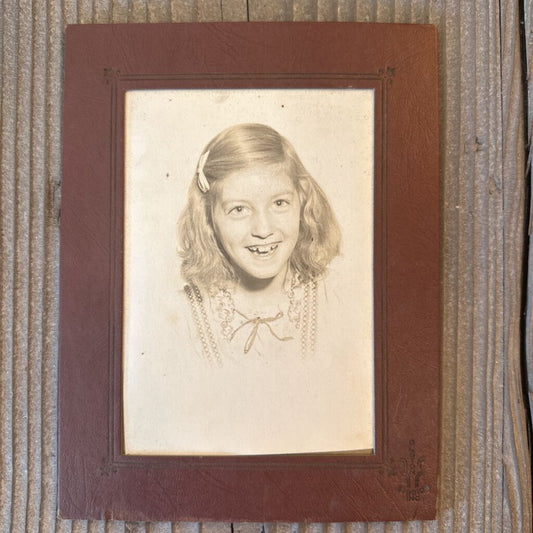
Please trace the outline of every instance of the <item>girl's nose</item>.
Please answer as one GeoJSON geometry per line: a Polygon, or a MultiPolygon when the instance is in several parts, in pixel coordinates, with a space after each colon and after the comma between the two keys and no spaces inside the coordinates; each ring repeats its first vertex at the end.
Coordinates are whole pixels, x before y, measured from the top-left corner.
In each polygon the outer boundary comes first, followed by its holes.
{"type": "Polygon", "coordinates": [[[258,238],[265,239],[273,233],[270,219],[267,212],[257,211],[252,220],[251,232],[253,236],[258,238]]]}

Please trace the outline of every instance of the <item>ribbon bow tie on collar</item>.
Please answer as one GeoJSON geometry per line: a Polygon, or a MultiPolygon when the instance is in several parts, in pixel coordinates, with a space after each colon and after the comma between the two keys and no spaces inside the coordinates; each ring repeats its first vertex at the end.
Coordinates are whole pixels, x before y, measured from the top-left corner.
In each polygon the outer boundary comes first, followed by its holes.
{"type": "Polygon", "coordinates": [[[285,341],[292,340],[294,337],[281,337],[277,335],[270,324],[271,323],[279,319],[284,315],[282,311],[278,312],[276,316],[264,318],[259,317],[249,318],[243,314],[236,310],[246,320],[234,330],[230,337],[230,341],[232,340],[237,332],[249,324],[253,325],[252,329],[244,345],[244,354],[248,353],[252,347],[257,336],[260,325],[265,325],[273,336],[280,341],[285,341]]]}

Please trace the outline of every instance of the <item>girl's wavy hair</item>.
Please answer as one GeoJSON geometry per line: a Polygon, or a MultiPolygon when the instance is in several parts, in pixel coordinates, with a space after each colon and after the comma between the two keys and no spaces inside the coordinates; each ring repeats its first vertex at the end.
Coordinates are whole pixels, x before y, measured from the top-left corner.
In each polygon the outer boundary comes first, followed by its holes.
{"type": "Polygon", "coordinates": [[[181,270],[183,278],[189,282],[197,282],[207,285],[215,284],[237,279],[237,275],[216,236],[212,219],[212,213],[221,183],[229,174],[254,165],[277,165],[291,178],[300,198],[301,207],[299,237],[290,259],[290,268],[300,282],[315,280],[324,275],[328,265],[340,250],[341,233],[333,212],[325,194],[303,165],[291,144],[275,130],[263,124],[239,124],[224,130],[211,140],[202,152],[203,168],[198,169],[189,188],[187,204],[180,217],[178,227],[182,261],[181,270]],[[203,193],[199,184],[199,171],[203,173],[209,185],[203,193]]]}

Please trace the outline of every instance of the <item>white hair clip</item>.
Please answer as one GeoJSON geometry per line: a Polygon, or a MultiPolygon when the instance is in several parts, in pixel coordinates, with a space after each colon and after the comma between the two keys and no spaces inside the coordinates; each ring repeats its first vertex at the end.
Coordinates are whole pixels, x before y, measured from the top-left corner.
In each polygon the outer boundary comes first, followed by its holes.
{"type": "Polygon", "coordinates": [[[206,151],[200,158],[198,163],[197,172],[197,182],[198,186],[202,193],[206,193],[210,187],[208,180],[204,173],[204,167],[209,155],[209,151],[206,151]]]}

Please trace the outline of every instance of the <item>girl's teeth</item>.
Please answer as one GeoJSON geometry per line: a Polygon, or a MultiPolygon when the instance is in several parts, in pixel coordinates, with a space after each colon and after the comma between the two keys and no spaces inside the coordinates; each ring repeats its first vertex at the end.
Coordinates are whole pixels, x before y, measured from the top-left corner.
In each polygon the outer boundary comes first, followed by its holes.
{"type": "Polygon", "coordinates": [[[277,245],[271,245],[269,246],[264,246],[258,247],[260,246],[254,247],[248,247],[248,248],[252,253],[261,254],[266,254],[271,252],[277,248],[277,245]]]}

